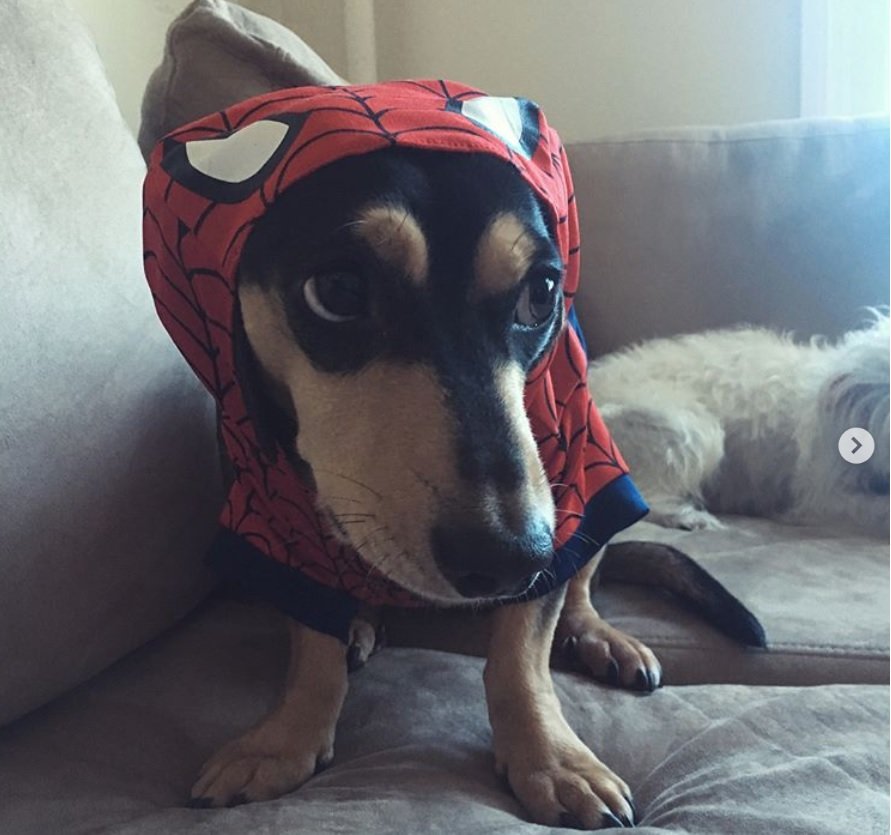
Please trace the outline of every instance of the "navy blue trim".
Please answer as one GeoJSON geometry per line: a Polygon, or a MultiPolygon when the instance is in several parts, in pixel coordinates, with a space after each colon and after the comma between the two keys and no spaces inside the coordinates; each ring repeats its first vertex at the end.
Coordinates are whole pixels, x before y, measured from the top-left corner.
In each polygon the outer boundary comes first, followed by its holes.
{"type": "MultiPolygon", "coordinates": [[[[326,586],[271,558],[228,529],[219,529],[205,561],[225,578],[236,583],[247,592],[267,600],[282,611],[307,627],[332,636],[347,644],[349,640],[349,627],[359,608],[359,601],[343,591],[326,586]]],[[[555,554],[552,570],[540,576],[536,583],[521,597],[497,601],[493,605],[529,600],[545,595],[566,582],[585,566],[612,536],[636,522],[648,512],[648,507],[629,476],[623,475],[606,486],[587,503],[584,518],[573,536],[555,554]]]]}
{"type": "Polygon", "coordinates": [[[574,304],[571,305],[567,315],[567,320],[570,326],[575,332],[586,354],[588,353],[587,342],[576,314],[574,304]]]}
{"type": "Polygon", "coordinates": [[[303,575],[300,571],[274,560],[228,529],[220,529],[211,546],[205,561],[225,578],[235,582],[247,592],[267,600],[282,611],[307,627],[332,636],[348,645],[350,624],[359,609],[359,602],[345,592],[326,586],[303,575]]]}
{"type": "Polygon", "coordinates": [[[548,593],[563,584],[580,571],[613,536],[641,519],[650,510],[629,475],[622,475],[594,495],[586,505],[584,518],[574,534],[555,554],[552,570],[540,576],[532,588],[522,596],[522,600],[534,599],[548,593]]]}

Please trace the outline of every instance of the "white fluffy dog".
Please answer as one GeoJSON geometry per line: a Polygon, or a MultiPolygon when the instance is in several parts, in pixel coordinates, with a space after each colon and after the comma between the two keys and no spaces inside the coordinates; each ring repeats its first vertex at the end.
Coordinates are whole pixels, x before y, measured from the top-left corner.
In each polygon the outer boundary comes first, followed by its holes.
{"type": "Polygon", "coordinates": [[[889,524],[889,319],[877,312],[868,327],[848,333],[836,343],[817,338],[803,344],[767,329],[737,328],[650,341],[595,361],[589,368],[589,384],[602,413],[652,509],[649,519],[668,527],[691,528],[721,527],[712,513],[735,513],[778,518],[788,522],[831,524],[865,534],[886,536],[889,524]],[[875,440],[875,452],[868,462],[857,465],[843,461],[838,448],[840,434],[853,426],[867,429],[875,440]]]}

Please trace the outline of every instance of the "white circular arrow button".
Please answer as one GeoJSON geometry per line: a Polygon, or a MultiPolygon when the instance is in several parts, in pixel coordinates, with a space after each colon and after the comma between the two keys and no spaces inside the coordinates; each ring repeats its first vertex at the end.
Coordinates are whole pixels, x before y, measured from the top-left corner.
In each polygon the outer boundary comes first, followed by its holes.
{"type": "Polygon", "coordinates": [[[875,449],[875,442],[873,437],[866,429],[855,427],[847,430],[840,436],[838,443],[838,449],[841,456],[846,462],[853,464],[863,464],[871,458],[875,449]]]}

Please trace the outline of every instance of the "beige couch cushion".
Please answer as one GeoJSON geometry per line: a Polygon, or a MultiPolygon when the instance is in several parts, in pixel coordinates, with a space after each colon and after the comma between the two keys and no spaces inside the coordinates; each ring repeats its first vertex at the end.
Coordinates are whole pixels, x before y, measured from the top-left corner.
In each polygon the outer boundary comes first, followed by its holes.
{"type": "Polygon", "coordinates": [[[199,561],[216,513],[219,494],[211,404],[159,326],[142,272],[140,191],[144,170],[135,142],[123,123],[88,32],[62,3],[49,7],[39,0],[4,0],[0,5],[0,196],[0,573],[0,724],[39,704],[88,677],[172,623],[203,597],[208,585],[199,561]]]}
{"type": "MultiPolygon", "coordinates": [[[[764,520],[725,516],[726,530],[719,531],[676,532],[643,521],[615,538],[663,541],[691,554],[759,617],[767,633],[768,650],[747,649],[733,642],[664,592],[638,586],[607,584],[594,593],[594,605],[609,622],[651,646],[663,664],[666,684],[740,683],[770,685],[810,685],[832,683],[887,683],[889,678],[889,569],[887,542],[841,535],[829,530],[786,526],[764,520]]],[[[487,644],[485,618],[450,612],[420,613],[392,610],[386,618],[390,643],[483,655],[487,644]]]]}
{"type": "MultiPolygon", "coordinates": [[[[596,353],[638,338],[745,321],[834,334],[860,320],[859,306],[888,301],[888,120],[867,118],[769,123],[718,130],[686,129],[569,146],[582,226],[584,275],[578,304],[590,346],[596,353]]],[[[765,653],[743,651],[672,603],[639,589],[606,589],[597,603],[614,622],[653,644],[665,662],[668,681],[675,683],[746,681],[765,683],[876,682],[888,679],[888,550],[885,544],[736,518],[723,533],[676,534],[651,526],[635,526],[629,538],[665,538],[696,555],[764,620],[772,649],[765,653]]],[[[200,81],[210,74],[230,81],[247,59],[254,91],[307,82],[319,65],[304,43],[263,17],[242,13],[221,0],[198,0],[172,28],[164,61],[148,90],[145,111],[149,128],[170,119],[157,117],[169,105],[190,118],[236,99],[246,89],[235,83],[206,87],[200,81]],[[216,32],[224,30],[226,49],[217,48],[216,32]]],[[[484,641],[464,617],[396,612],[391,617],[392,638],[402,643],[483,652],[484,641]]]]}
{"type": "MultiPolygon", "coordinates": [[[[407,833],[546,835],[569,831],[530,824],[494,770],[479,659],[421,650],[385,650],[354,676],[339,725],[333,764],[295,793],[270,802],[217,810],[184,809],[191,783],[203,760],[274,704],[284,672],[287,633],[280,616],[216,600],[184,625],[78,691],[0,733],[0,773],[3,777],[0,831],[20,835],[112,831],[118,835],[288,833],[293,835],[407,833]]],[[[647,696],[600,687],[577,675],[557,674],[556,685],[568,721],[601,758],[625,778],[634,791],[641,822],[638,832],[701,835],[836,835],[841,832],[886,835],[888,828],[888,687],[867,685],[800,688],[727,686],[667,687],[647,696]]]]}
{"type": "Polygon", "coordinates": [[[344,82],[321,58],[290,30],[268,18],[223,0],[194,0],[169,28],[161,63],[149,81],[142,106],[142,120],[139,133],[139,145],[146,159],[158,138],[179,126],[254,95],[285,87],[318,84],[339,84],[344,82]]]}
{"type": "Polygon", "coordinates": [[[666,680],[673,684],[712,682],[797,685],[832,683],[887,683],[889,679],[889,543],[816,528],[786,526],[764,520],[724,516],[725,531],[682,531],[666,529],[644,522],[617,538],[635,538],[667,542],[695,557],[754,611],[766,628],[768,651],[744,650],[680,608],[675,602],[645,589],[618,585],[604,588],[595,598],[601,612],[616,626],[644,640],[656,651],[666,668],[666,680]]]}
{"type": "Polygon", "coordinates": [[[865,305],[889,304],[889,128],[887,118],[870,118],[780,121],[718,129],[688,128],[571,145],[567,149],[578,195],[584,276],[576,302],[592,356],[602,354],[633,341],[747,322],[795,330],[801,335],[836,334],[862,323],[865,305]]]}

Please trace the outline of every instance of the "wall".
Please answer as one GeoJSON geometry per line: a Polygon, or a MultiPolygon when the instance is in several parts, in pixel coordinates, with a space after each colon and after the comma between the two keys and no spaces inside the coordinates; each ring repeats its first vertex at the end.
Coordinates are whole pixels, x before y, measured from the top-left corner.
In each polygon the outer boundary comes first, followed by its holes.
{"type": "Polygon", "coordinates": [[[135,132],[139,122],[139,114],[142,92],[149,76],[159,62],[162,53],[165,33],[169,22],[184,9],[190,0],[92,0],[68,0],[69,4],[81,15],[91,30],[108,75],[116,91],[119,105],[126,121],[135,132]]]}
{"type": "MultiPolygon", "coordinates": [[[[538,101],[567,140],[684,124],[726,124],[829,113],[855,112],[887,108],[887,79],[882,75],[883,94],[862,82],[868,72],[845,56],[843,43],[878,32],[887,39],[887,14],[875,16],[888,0],[856,0],[857,12],[872,10],[867,33],[859,13],[844,29],[832,8],[847,8],[846,0],[462,0],[243,0],[243,5],[281,21],[299,33],[342,75],[358,82],[378,78],[438,76],[463,80],[497,94],[523,95],[538,101]],[[823,81],[808,63],[831,56],[838,74],[834,83],[858,91],[843,108],[823,87],[813,96],[812,86],[823,81]],[[811,26],[817,8],[826,25],[811,26]],[[802,105],[802,99],[823,101],[817,108],[802,105]],[[832,44],[819,40],[834,34],[832,44]]],[[[166,25],[187,4],[185,0],[69,0],[84,16],[93,31],[129,125],[138,125],[139,102],[145,82],[160,57],[166,25]]]]}
{"type": "Polygon", "coordinates": [[[670,125],[737,122],[798,116],[799,0],[753,0],[732,4],[723,0],[562,0],[558,3],[543,3],[538,0],[448,0],[386,0],[377,3],[378,66],[381,77],[441,75],[457,78],[499,94],[522,94],[539,102],[566,140],[670,125]]]}

